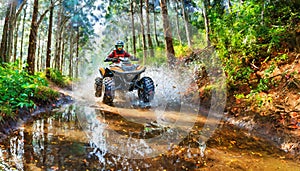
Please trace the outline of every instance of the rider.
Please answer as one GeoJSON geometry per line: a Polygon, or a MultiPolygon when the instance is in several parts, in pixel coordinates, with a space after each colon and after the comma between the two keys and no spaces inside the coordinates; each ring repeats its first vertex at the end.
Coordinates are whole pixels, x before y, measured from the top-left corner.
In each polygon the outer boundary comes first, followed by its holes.
{"type": "Polygon", "coordinates": [[[123,57],[133,57],[123,49],[124,47],[124,42],[120,40],[116,42],[115,47],[117,49],[113,50],[113,52],[111,54],[106,57],[105,61],[112,61],[117,63],[120,62],[119,58],[121,57],[125,58],[123,57]]]}

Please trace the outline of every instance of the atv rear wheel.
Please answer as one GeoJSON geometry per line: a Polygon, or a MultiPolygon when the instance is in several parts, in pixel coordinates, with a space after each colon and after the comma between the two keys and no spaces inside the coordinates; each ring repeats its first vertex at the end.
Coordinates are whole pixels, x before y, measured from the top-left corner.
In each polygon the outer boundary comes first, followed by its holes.
{"type": "Polygon", "coordinates": [[[115,86],[114,79],[110,77],[106,77],[104,80],[104,90],[105,90],[103,98],[103,103],[111,105],[114,99],[115,95],[115,86]]]}
{"type": "Polygon", "coordinates": [[[154,97],[155,89],[153,80],[149,77],[144,77],[140,79],[139,84],[141,88],[138,89],[138,96],[140,100],[146,103],[152,101],[154,97]]]}

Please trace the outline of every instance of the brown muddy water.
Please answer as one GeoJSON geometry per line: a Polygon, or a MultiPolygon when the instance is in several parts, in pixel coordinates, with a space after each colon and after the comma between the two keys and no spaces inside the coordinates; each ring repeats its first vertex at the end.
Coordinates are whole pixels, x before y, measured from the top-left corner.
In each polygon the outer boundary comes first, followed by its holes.
{"type": "Polygon", "coordinates": [[[167,115],[162,120],[174,123],[178,119],[183,120],[182,125],[165,126],[162,122],[156,122],[157,115],[152,115],[152,109],[129,109],[122,107],[111,107],[100,104],[89,106],[85,104],[70,104],[50,113],[43,113],[22,126],[0,144],[0,170],[24,170],[34,171],[42,170],[53,171],[57,170],[80,171],[137,170],[165,170],[169,171],[184,170],[300,170],[300,163],[295,160],[293,156],[281,150],[272,143],[249,133],[232,125],[219,122],[216,130],[205,139],[205,133],[204,128],[208,130],[213,128],[204,124],[213,125],[214,121],[206,121],[207,115],[198,115],[191,129],[185,127],[190,120],[177,114],[176,111],[166,111],[167,115]]]}

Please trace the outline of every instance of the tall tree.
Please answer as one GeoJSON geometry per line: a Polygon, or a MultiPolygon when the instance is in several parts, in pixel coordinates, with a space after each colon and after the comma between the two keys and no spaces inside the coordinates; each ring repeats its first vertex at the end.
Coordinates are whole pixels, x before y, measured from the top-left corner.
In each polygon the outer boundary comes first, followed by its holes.
{"type": "Polygon", "coordinates": [[[10,58],[12,35],[13,26],[14,20],[16,9],[17,2],[14,0],[8,5],[6,13],[2,36],[0,50],[0,55],[2,59],[2,62],[9,62],[10,58]]]}
{"type": "Polygon", "coordinates": [[[173,45],[173,40],[172,33],[169,20],[168,11],[167,7],[166,0],[161,0],[161,6],[162,14],[163,26],[165,41],[165,46],[166,54],[168,61],[169,67],[172,68],[174,67],[176,59],[175,58],[175,53],[173,45]]]}
{"type": "Polygon", "coordinates": [[[145,29],[144,25],[143,12],[143,0],[140,0],[140,20],[141,24],[140,22],[141,26],[142,38],[143,54],[144,60],[144,62],[146,57],[147,59],[147,51],[146,53],[147,47],[146,42],[145,29]]]}
{"type": "Polygon", "coordinates": [[[34,74],[35,70],[35,56],[36,44],[37,38],[38,26],[37,22],[38,16],[38,0],[34,0],[34,8],[32,17],[30,33],[29,40],[28,54],[27,63],[28,64],[27,67],[28,71],[30,74],[34,74]]]}
{"type": "Polygon", "coordinates": [[[186,32],[186,34],[188,45],[189,48],[193,48],[192,47],[191,35],[189,25],[188,14],[185,8],[185,5],[184,0],[181,0],[181,5],[182,13],[184,21],[185,28],[186,32]]]}
{"type": "Polygon", "coordinates": [[[207,14],[207,9],[209,4],[208,0],[203,0],[203,15],[205,23],[206,38],[207,46],[210,46],[210,33],[209,24],[209,20],[207,14]]]}
{"type": "MultiPolygon", "coordinates": [[[[52,33],[53,17],[53,11],[54,7],[52,6],[51,5],[50,10],[49,22],[48,31],[48,36],[46,58],[46,77],[49,78],[50,78],[50,69],[51,53],[51,47],[52,37],[52,33]]],[[[52,2],[54,1],[50,0],[51,4],[52,4],[52,2]]]]}
{"type": "Polygon", "coordinates": [[[15,29],[16,23],[16,15],[17,1],[16,0],[12,1],[12,2],[10,14],[8,35],[7,50],[7,57],[9,63],[11,61],[11,57],[13,46],[13,34],[15,29]]]}
{"type": "Polygon", "coordinates": [[[61,53],[63,37],[64,27],[65,29],[66,24],[70,17],[65,16],[63,13],[64,9],[62,4],[60,4],[59,9],[57,14],[57,18],[56,29],[57,30],[56,35],[54,59],[54,68],[60,70],[61,66],[61,61],[60,59],[62,54],[61,53]]]}
{"type": "Polygon", "coordinates": [[[180,45],[182,45],[182,40],[180,31],[179,22],[179,17],[180,13],[178,12],[180,8],[179,7],[179,3],[177,0],[175,3],[176,18],[176,29],[180,45]]]}
{"type": "Polygon", "coordinates": [[[74,51],[73,46],[73,41],[74,43],[73,38],[73,30],[71,25],[70,28],[69,34],[70,32],[69,39],[69,75],[67,76],[72,77],[73,77],[73,49],[74,51]]]}
{"type": "Polygon", "coordinates": [[[135,57],[136,55],[136,39],[135,28],[134,13],[134,2],[135,1],[131,0],[130,6],[131,16],[132,32],[133,51],[135,57]]]}
{"type": "Polygon", "coordinates": [[[79,57],[79,40],[80,38],[79,29],[80,31],[79,27],[79,25],[76,29],[76,52],[75,67],[75,78],[79,78],[79,60],[80,62],[79,57]]]}
{"type": "MultiPolygon", "coordinates": [[[[35,72],[35,56],[37,40],[38,29],[40,24],[48,11],[49,11],[49,7],[40,17],[38,21],[39,8],[38,10],[39,2],[39,0],[34,0],[33,8],[33,12],[32,17],[31,26],[29,38],[28,56],[27,59],[27,67],[28,73],[33,75],[35,72]]],[[[51,3],[50,8],[55,4],[51,3]]]]}
{"type": "Polygon", "coordinates": [[[27,7],[29,5],[26,5],[23,11],[24,11],[24,14],[22,24],[22,33],[21,38],[20,53],[20,62],[19,67],[22,67],[23,63],[23,45],[24,39],[25,25],[26,17],[27,11],[26,13],[27,7]]]}
{"type": "Polygon", "coordinates": [[[157,22],[157,17],[156,13],[158,12],[154,11],[154,30],[155,38],[157,46],[161,46],[160,45],[158,38],[157,27],[156,20],[157,22]]]}
{"type": "MultiPolygon", "coordinates": [[[[26,3],[26,0],[21,1],[13,0],[8,4],[6,12],[5,21],[4,25],[3,30],[0,48],[0,55],[1,59],[0,60],[3,62],[9,62],[11,59],[12,52],[14,40],[13,34],[14,36],[14,30],[16,26],[17,20],[18,17],[26,3]],[[17,10],[17,6],[19,7],[18,12],[17,10]]],[[[15,34],[15,38],[19,35],[15,34]]]]}
{"type": "MultiPolygon", "coordinates": [[[[62,40],[62,49],[60,61],[60,68],[59,69],[62,74],[63,72],[64,60],[65,60],[64,56],[65,52],[65,46],[66,48],[65,43],[66,45],[65,40],[62,40]]],[[[63,32],[63,38],[64,36],[64,35],[67,33],[63,32]]]]}
{"type": "Polygon", "coordinates": [[[148,46],[150,50],[150,56],[153,57],[154,57],[154,52],[152,40],[150,32],[150,17],[149,0],[145,0],[146,10],[146,20],[147,30],[148,46]]]}

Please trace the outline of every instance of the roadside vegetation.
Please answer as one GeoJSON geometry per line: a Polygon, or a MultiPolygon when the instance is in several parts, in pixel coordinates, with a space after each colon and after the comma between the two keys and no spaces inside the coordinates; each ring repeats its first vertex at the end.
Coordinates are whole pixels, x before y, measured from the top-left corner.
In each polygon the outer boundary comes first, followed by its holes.
{"type": "Polygon", "coordinates": [[[44,73],[37,72],[35,75],[30,75],[26,72],[18,67],[17,63],[6,63],[0,67],[0,123],[4,122],[8,119],[17,119],[18,115],[20,109],[30,110],[34,109],[38,106],[45,106],[55,102],[60,95],[60,93],[50,88],[48,80],[51,80],[62,87],[67,86],[67,80],[62,76],[59,73],[51,72],[51,76],[50,79],[46,78],[44,73]]]}

